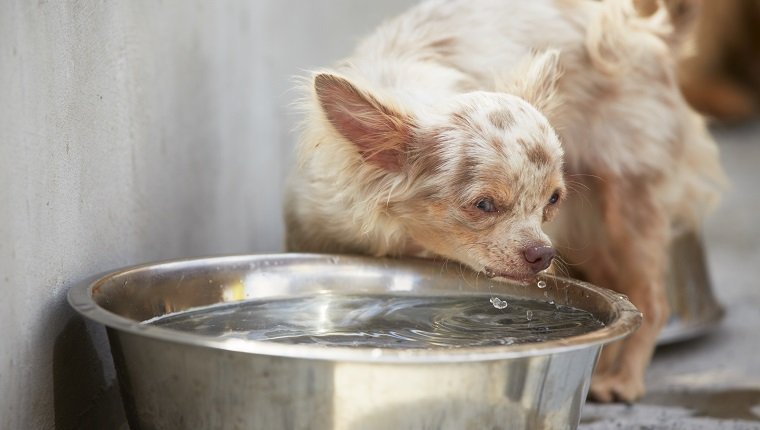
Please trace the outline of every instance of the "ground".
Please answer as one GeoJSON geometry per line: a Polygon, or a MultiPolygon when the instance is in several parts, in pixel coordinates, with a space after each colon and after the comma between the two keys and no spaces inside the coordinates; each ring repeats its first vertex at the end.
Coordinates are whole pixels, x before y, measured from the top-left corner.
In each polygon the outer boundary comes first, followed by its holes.
{"type": "Polygon", "coordinates": [[[697,339],[659,348],[647,375],[648,394],[635,406],[587,404],[584,408],[580,430],[633,429],[661,430],[680,429],[760,429],[760,286],[756,283],[760,269],[760,228],[756,222],[760,216],[760,122],[735,127],[714,127],[713,132],[720,145],[722,161],[732,184],[718,209],[708,220],[705,227],[704,239],[714,292],[727,311],[721,324],[708,334],[697,339]]]}

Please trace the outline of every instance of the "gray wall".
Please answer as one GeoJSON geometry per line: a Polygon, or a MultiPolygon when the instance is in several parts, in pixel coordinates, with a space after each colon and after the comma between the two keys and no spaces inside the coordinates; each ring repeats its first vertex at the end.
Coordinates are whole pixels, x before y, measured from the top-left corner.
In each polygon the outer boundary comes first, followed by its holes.
{"type": "Polygon", "coordinates": [[[91,274],[144,261],[220,253],[252,253],[282,251],[281,195],[292,148],[294,121],[288,105],[295,97],[291,77],[310,67],[326,65],[349,53],[356,40],[383,19],[407,7],[413,1],[295,0],[44,1],[0,0],[0,429],[103,428],[108,418],[120,414],[103,331],[74,317],[64,300],[67,288],[91,274]]]}

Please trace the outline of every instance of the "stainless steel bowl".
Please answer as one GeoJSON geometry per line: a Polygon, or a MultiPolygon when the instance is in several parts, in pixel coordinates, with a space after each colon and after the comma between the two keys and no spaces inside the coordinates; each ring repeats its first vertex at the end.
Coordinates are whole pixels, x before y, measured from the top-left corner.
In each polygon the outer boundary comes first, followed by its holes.
{"type": "Polygon", "coordinates": [[[705,334],[718,326],[724,315],[724,310],[715,297],[713,292],[701,238],[696,233],[687,233],[678,237],[671,246],[671,260],[669,265],[666,283],[669,302],[671,310],[671,317],[668,323],[659,336],[657,344],[662,345],[688,340],[705,334]]]}
{"type": "Polygon", "coordinates": [[[285,254],[223,257],[158,263],[120,270],[69,290],[68,300],[82,315],[106,325],[131,430],[164,429],[412,429],[541,429],[576,428],[594,365],[602,345],[630,334],[640,325],[641,315],[623,296],[570,279],[545,276],[546,289],[488,280],[460,266],[420,260],[399,260],[327,255],[285,254]],[[290,296],[322,292],[364,294],[412,292],[417,295],[463,295],[488,293],[490,285],[499,295],[546,300],[587,310],[606,324],[603,328],[578,336],[540,343],[487,347],[418,350],[329,347],[206,337],[138,323],[164,314],[217,303],[290,296]]]}

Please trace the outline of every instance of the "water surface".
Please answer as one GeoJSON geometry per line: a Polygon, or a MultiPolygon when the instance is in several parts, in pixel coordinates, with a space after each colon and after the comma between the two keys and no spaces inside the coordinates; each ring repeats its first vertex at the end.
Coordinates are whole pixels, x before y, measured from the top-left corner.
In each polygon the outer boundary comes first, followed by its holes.
{"type": "Polygon", "coordinates": [[[219,305],[166,315],[146,322],[157,326],[215,337],[246,339],[294,344],[317,344],[331,346],[357,346],[375,348],[453,348],[490,346],[542,342],[583,334],[600,328],[604,325],[588,312],[567,306],[558,306],[540,301],[502,297],[508,304],[504,309],[494,308],[487,295],[472,296],[323,295],[273,300],[257,300],[219,305]]]}

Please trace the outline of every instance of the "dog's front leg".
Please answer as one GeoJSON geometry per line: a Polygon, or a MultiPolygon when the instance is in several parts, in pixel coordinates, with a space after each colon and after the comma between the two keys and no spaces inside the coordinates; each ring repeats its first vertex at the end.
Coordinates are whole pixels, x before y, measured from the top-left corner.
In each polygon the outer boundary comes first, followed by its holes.
{"type": "Polygon", "coordinates": [[[620,401],[633,402],[644,394],[644,375],[656,345],[657,338],[668,318],[669,310],[664,283],[664,271],[668,253],[670,226],[667,214],[656,197],[656,182],[644,177],[638,178],[623,178],[610,175],[598,175],[603,179],[594,185],[594,200],[600,222],[585,241],[589,245],[574,259],[589,282],[626,295],[643,314],[643,322],[638,331],[622,341],[605,347],[600,358],[589,393],[591,399],[602,402],[620,401]]]}
{"type": "Polygon", "coordinates": [[[643,280],[631,285],[630,291],[626,291],[630,299],[644,314],[642,325],[638,330],[628,338],[605,347],[601,357],[590,388],[589,397],[593,400],[601,402],[620,401],[630,403],[641,397],[645,393],[644,380],[645,372],[655,348],[657,338],[667,319],[668,311],[666,298],[661,284],[655,279],[649,284],[643,280]]]}

